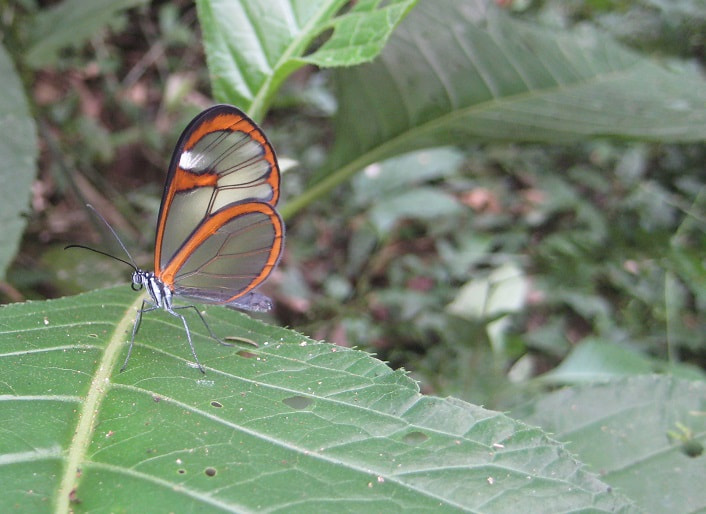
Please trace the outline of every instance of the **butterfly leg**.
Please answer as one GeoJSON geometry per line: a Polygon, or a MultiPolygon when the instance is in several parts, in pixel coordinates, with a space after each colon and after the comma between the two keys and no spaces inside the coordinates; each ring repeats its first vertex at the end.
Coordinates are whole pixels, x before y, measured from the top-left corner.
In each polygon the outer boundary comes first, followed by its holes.
{"type": "Polygon", "coordinates": [[[174,309],[183,308],[189,306],[182,306],[180,307],[170,308],[166,310],[172,315],[181,319],[186,332],[187,337],[188,341],[192,354],[199,369],[205,375],[205,371],[200,362],[198,358],[193,345],[190,331],[185,317],[181,314],[176,312],[174,309]]]}
{"type": "Polygon", "coordinates": [[[138,310],[133,328],[132,334],[129,346],[127,355],[123,365],[120,369],[120,372],[123,372],[126,368],[131,355],[135,338],[140,326],[142,318],[142,314],[145,312],[149,312],[158,308],[159,307],[146,300],[143,300],[141,308],[138,310]],[[145,308],[146,303],[152,305],[151,307],[145,308]]]}
{"type": "Polygon", "coordinates": [[[219,343],[225,346],[233,347],[235,345],[228,343],[217,337],[210,327],[201,313],[194,305],[188,305],[184,306],[178,306],[173,309],[181,309],[192,308],[200,318],[204,325],[207,329],[209,333],[210,337],[219,343]]]}

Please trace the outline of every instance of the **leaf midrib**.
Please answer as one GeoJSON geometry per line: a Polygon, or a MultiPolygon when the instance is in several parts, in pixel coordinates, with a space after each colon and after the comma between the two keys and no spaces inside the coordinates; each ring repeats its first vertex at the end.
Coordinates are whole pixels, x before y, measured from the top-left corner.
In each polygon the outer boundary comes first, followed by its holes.
{"type": "Polygon", "coordinates": [[[76,488],[81,467],[94,432],[96,419],[100,411],[101,404],[110,388],[110,377],[114,370],[120,353],[124,344],[124,335],[133,321],[132,313],[137,310],[143,301],[144,293],[137,296],[134,302],[129,305],[113,333],[96,368],[96,372],[92,380],[78,415],[78,423],[66,457],[66,462],[57,492],[55,512],[62,513],[71,512],[70,505],[71,492],[76,488]]]}

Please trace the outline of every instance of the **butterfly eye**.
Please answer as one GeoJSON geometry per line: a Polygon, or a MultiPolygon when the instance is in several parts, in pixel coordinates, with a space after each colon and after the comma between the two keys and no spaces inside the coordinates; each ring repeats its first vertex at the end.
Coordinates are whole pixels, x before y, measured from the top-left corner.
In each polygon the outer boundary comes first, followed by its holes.
{"type": "Polygon", "coordinates": [[[138,271],[134,271],[132,275],[132,282],[131,287],[133,291],[139,291],[143,288],[144,282],[144,278],[142,274],[138,271]]]}

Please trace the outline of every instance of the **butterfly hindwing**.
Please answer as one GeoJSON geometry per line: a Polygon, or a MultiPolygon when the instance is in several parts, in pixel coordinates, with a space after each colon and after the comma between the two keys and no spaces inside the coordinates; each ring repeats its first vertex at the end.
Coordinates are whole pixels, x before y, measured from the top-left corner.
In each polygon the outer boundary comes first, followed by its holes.
{"type": "Polygon", "coordinates": [[[175,294],[205,301],[227,303],[262,283],[278,263],[283,244],[283,223],[274,208],[265,202],[250,202],[226,207],[207,218],[173,258],[161,277],[167,283],[173,283],[175,294]]]}

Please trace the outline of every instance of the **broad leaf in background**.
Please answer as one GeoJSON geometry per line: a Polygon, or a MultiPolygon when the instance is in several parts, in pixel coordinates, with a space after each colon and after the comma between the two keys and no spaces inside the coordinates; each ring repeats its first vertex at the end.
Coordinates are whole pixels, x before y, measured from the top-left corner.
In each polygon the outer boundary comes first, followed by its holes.
{"type": "Polygon", "coordinates": [[[40,12],[35,19],[31,30],[33,42],[25,56],[25,62],[30,66],[36,69],[54,64],[58,56],[59,51],[68,47],[75,47],[84,43],[99,30],[110,23],[115,21],[117,14],[127,9],[147,3],[147,0],[64,0],[64,1],[40,12]]]}
{"type": "Polygon", "coordinates": [[[125,286],[52,301],[9,305],[0,308],[0,424],[0,479],[4,485],[0,508],[4,513],[21,504],[24,510],[146,512],[277,511],[328,512],[338,510],[384,512],[422,510],[437,512],[462,509],[490,512],[516,512],[519,504],[528,512],[551,511],[633,512],[632,503],[588,473],[557,443],[540,431],[497,413],[456,400],[422,396],[412,380],[365,353],[310,340],[291,331],[270,326],[224,308],[210,308],[205,315],[216,333],[247,338],[260,345],[228,348],[211,341],[196,320],[191,320],[196,348],[207,373],[204,377],[188,360],[189,352],[180,321],[161,311],[146,314],[128,370],[117,372],[126,351],[126,338],[141,298],[125,286]]]}
{"type": "Polygon", "coordinates": [[[674,513],[703,512],[706,508],[706,471],[704,447],[706,443],[706,383],[702,381],[687,381],[661,376],[642,376],[610,381],[602,384],[563,389],[516,410],[514,414],[528,423],[539,425],[567,443],[570,450],[591,466],[604,480],[636,500],[649,513],[674,513]]]}
{"type": "Polygon", "coordinates": [[[372,63],[336,71],[339,109],[336,118],[336,140],[332,157],[312,189],[283,208],[283,215],[290,216],[316,198],[343,182],[365,166],[402,153],[426,147],[482,141],[565,142],[587,137],[604,136],[675,142],[700,141],[706,138],[706,87],[696,71],[671,71],[611,40],[609,36],[588,29],[563,32],[515,20],[485,0],[448,0],[441,2],[421,1],[393,34],[380,57],[372,63]]]}
{"type": "Polygon", "coordinates": [[[4,279],[7,268],[17,252],[26,222],[25,213],[29,210],[30,188],[36,175],[37,145],[35,122],[31,116],[21,81],[9,56],[0,44],[0,125],[0,206],[0,226],[2,230],[0,241],[0,279],[4,279]]]}
{"type": "MultiPolygon", "coordinates": [[[[542,383],[554,385],[565,384],[577,384],[604,381],[630,375],[636,375],[649,374],[664,370],[665,364],[663,360],[650,358],[642,352],[595,338],[586,338],[576,345],[559,365],[543,375],[539,379],[542,383]]],[[[706,375],[698,368],[681,363],[676,363],[668,367],[669,374],[681,378],[693,380],[706,380],[706,375]]]]}
{"type": "Polygon", "coordinates": [[[235,104],[256,119],[262,118],[274,93],[291,73],[306,63],[322,66],[350,66],[370,61],[379,53],[396,26],[418,0],[390,0],[381,5],[381,0],[360,0],[347,12],[335,16],[348,2],[344,0],[261,0],[257,2],[242,0],[196,0],[214,95],[218,100],[235,104]],[[327,30],[333,31],[329,39],[315,52],[305,55],[313,41],[327,30]]]}

